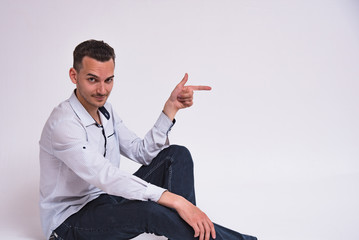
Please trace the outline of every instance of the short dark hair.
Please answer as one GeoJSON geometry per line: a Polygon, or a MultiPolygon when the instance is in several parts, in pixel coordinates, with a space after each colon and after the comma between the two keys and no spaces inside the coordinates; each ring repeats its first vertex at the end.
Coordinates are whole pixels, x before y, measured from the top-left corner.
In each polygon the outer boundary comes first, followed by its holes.
{"type": "Polygon", "coordinates": [[[86,56],[102,62],[108,61],[112,58],[115,63],[115,56],[114,49],[106,43],[104,41],[100,41],[91,39],[83,42],[78,45],[75,49],[73,53],[73,68],[77,71],[79,71],[82,67],[82,59],[86,56]]]}

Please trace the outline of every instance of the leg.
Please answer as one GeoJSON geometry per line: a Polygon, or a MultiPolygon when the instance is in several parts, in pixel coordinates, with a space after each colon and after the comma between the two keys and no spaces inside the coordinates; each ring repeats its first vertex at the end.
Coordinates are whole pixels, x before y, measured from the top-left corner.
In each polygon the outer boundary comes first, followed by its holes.
{"type": "MultiPolygon", "coordinates": [[[[58,235],[58,239],[75,240],[121,240],[130,239],[144,232],[165,236],[174,240],[186,240],[199,239],[193,237],[194,233],[192,228],[185,222],[184,222],[174,210],[164,207],[154,202],[148,201],[148,202],[128,200],[123,198],[104,194],[89,203],[77,213],[71,216],[61,225],[54,231],[58,235]]],[[[216,240],[255,240],[255,238],[249,238],[249,236],[244,236],[238,233],[215,224],[217,235],[216,240]]]]}
{"type": "MultiPolygon", "coordinates": [[[[162,235],[174,240],[182,240],[193,239],[194,231],[188,224],[181,219],[177,212],[153,202],[131,201],[120,197],[112,196],[105,194],[89,203],[77,213],[68,218],[55,232],[63,239],[69,240],[74,239],[99,239],[103,240],[122,239],[130,239],[144,232],[162,235]]],[[[186,148],[178,146],[171,146],[159,153],[149,166],[142,166],[135,174],[135,175],[151,183],[165,188],[184,197],[195,204],[195,197],[193,171],[193,162],[190,153],[186,148]]],[[[215,227],[217,234],[217,240],[230,240],[234,239],[249,240],[256,240],[216,224],[215,227]]]]}
{"type": "MultiPolygon", "coordinates": [[[[253,240],[257,240],[257,238],[252,236],[246,235],[236,232],[232,230],[219,225],[215,223],[214,224],[216,232],[216,238],[215,240],[253,240]]],[[[211,238],[210,238],[211,240],[213,239],[211,238]]]]}
{"type": "Polygon", "coordinates": [[[71,216],[61,225],[54,231],[58,237],[57,239],[74,240],[120,240],[131,239],[144,232],[183,240],[188,239],[193,239],[193,230],[179,216],[174,210],[162,206],[154,202],[148,201],[146,202],[129,200],[119,197],[104,194],[89,203],[78,212],[71,216]]]}
{"type": "Polygon", "coordinates": [[[158,156],[153,159],[150,165],[146,166],[142,166],[134,175],[139,177],[146,181],[158,186],[168,189],[169,191],[182,196],[194,204],[196,204],[195,197],[194,183],[193,166],[193,161],[190,153],[187,148],[180,146],[175,145],[171,145],[171,146],[161,151],[158,156]]]}
{"type": "MultiPolygon", "coordinates": [[[[167,189],[172,192],[182,196],[194,204],[196,203],[194,186],[193,163],[191,155],[187,148],[175,145],[171,145],[171,146],[161,151],[157,157],[153,159],[153,160],[149,166],[143,166],[133,175],[135,175],[153,184],[167,189]]],[[[249,236],[243,235],[214,223],[217,235],[217,240],[230,240],[234,239],[255,240],[256,238],[249,236]]],[[[179,234],[175,231],[180,227],[179,224],[176,230],[172,230],[168,235],[164,234],[164,236],[174,239],[186,239],[188,238],[179,238],[179,234]],[[176,235],[171,237],[170,233],[174,233],[176,235]]],[[[194,234],[193,229],[190,227],[190,234],[188,239],[192,239],[194,234]]],[[[184,222],[184,223],[188,231],[188,224],[184,222]]],[[[182,218],[180,222],[183,222],[182,218]]]]}

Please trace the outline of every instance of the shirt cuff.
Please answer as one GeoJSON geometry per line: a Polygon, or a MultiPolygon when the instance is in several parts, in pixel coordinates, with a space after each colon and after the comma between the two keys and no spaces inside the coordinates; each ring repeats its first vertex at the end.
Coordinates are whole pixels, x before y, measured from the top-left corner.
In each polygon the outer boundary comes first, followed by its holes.
{"type": "Polygon", "coordinates": [[[165,113],[161,112],[161,113],[155,124],[155,127],[160,131],[164,133],[168,134],[168,133],[171,129],[175,123],[176,122],[175,118],[172,122],[165,113]]]}
{"type": "Polygon", "coordinates": [[[154,202],[157,202],[165,191],[167,190],[165,189],[152,184],[148,184],[145,194],[145,198],[154,202]]]}

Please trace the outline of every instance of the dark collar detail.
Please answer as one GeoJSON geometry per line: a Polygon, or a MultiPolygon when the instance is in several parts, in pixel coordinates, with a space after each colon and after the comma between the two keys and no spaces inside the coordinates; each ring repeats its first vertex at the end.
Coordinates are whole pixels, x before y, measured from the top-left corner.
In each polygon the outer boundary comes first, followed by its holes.
{"type": "Polygon", "coordinates": [[[103,106],[99,108],[99,111],[104,115],[107,120],[111,119],[110,118],[110,114],[109,113],[104,106],[103,106]]]}

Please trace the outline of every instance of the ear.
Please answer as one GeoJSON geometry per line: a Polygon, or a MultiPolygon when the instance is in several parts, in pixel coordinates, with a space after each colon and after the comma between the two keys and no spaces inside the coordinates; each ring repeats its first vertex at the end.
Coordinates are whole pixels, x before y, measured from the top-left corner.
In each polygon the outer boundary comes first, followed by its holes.
{"type": "Polygon", "coordinates": [[[77,84],[77,72],[74,68],[70,68],[69,73],[70,78],[73,83],[76,84],[77,84]]]}

